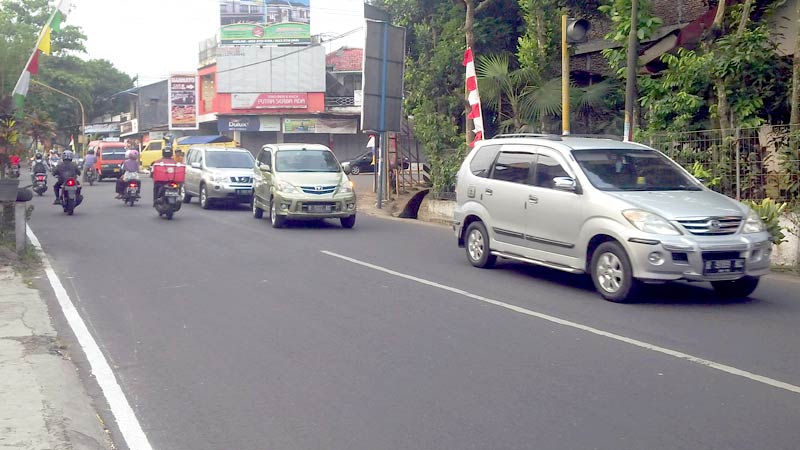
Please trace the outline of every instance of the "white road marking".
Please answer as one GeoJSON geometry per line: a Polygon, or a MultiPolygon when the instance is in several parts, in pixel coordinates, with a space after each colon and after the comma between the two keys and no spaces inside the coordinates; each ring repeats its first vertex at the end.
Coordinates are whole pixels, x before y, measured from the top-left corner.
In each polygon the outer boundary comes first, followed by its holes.
{"type": "Polygon", "coordinates": [[[46,275],[52,287],[64,315],[83,350],[90,364],[91,370],[105,397],[115,418],[120,431],[130,450],[153,450],[119,384],[108,363],[71,300],[63,285],[43,251],[40,243],[29,226],[26,233],[34,247],[40,251],[46,275]]]}
{"type": "Polygon", "coordinates": [[[755,381],[777,388],[800,394],[800,386],[794,385],[750,372],[685,353],[609,332],[528,309],[511,304],[478,295],[459,289],[396,271],[380,266],[342,255],[324,250],[321,253],[378,271],[425,285],[454,293],[476,300],[516,312],[587,332],[667,355],[755,381]]]}

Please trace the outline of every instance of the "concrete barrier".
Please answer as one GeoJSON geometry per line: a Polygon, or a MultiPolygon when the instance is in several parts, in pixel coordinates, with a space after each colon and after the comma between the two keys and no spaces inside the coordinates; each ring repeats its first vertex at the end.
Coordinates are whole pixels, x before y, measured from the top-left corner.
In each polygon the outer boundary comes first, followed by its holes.
{"type": "Polygon", "coordinates": [[[440,223],[446,225],[452,225],[453,221],[453,215],[456,202],[447,200],[436,200],[425,197],[420,205],[417,216],[418,219],[429,222],[440,223]]]}
{"type": "Polygon", "coordinates": [[[799,263],[798,258],[800,255],[800,239],[797,237],[800,232],[797,226],[789,219],[786,214],[780,219],[780,223],[784,230],[786,236],[785,241],[779,245],[773,245],[773,250],[771,260],[772,264],[777,266],[797,268],[799,263]]]}

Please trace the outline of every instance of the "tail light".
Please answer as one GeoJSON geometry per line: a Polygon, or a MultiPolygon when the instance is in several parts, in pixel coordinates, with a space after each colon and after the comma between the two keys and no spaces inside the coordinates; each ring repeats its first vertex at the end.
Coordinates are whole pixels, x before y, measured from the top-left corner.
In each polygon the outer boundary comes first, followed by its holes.
{"type": "Polygon", "coordinates": [[[45,176],[43,175],[38,175],[37,177],[37,181],[43,181],[45,178],[45,176]]]}
{"type": "Polygon", "coordinates": [[[176,189],[178,188],[178,184],[174,182],[173,182],[169,184],[169,187],[175,189],[176,189]]]}
{"type": "Polygon", "coordinates": [[[69,179],[66,183],[67,186],[75,186],[76,183],[74,179],[69,179]]]}
{"type": "Polygon", "coordinates": [[[130,182],[129,185],[130,188],[135,188],[137,187],[137,183],[135,182],[130,182]]]}

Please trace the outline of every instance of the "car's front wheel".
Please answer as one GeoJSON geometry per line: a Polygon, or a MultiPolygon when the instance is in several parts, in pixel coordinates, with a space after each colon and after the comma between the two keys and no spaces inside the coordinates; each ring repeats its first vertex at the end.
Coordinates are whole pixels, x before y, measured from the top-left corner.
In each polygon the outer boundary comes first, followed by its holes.
{"type": "Polygon", "coordinates": [[[255,201],[255,200],[254,196],[251,200],[251,205],[253,217],[257,219],[261,219],[263,217],[263,213],[264,211],[259,207],[257,205],[255,201]]]}
{"type": "Polygon", "coordinates": [[[285,216],[277,215],[277,207],[273,199],[270,202],[270,221],[273,228],[282,228],[285,222],[285,216]]]}
{"type": "Polygon", "coordinates": [[[467,228],[466,233],[465,248],[468,261],[475,267],[484,268],[490,268],[495,264],[497,256],[491,254],[491,250],[489,244],[489,236],[485,226],[482,222],[478,221],[471,223],[467,228]]]}
{"type": "Polygon", "coordinates": [[[736,280],[712,281],[711,283],[715,291],[719,296],[727,298],[745,298],[754,292],[758,285],[759,281],[759,277],[752,277],[746,276],[736,280]]]}
{"type": "Polygon", "coordinates": [[[356,220],[356,215],[351,215],[353,216],[344,217],[340,218],[340,222],[342,227],[348,229],[350,229],[354,227],[356,220]]]}
{"type": "Polygon", "coordinates": [[[598,246],[593,254],[591,262],[591,276],[595,287],[602,297],[609,301],[622,303],[632,301],[636,296],[640,287],[641,283],[633,277],[632,267],[628,256],[623,247],[618,242],[608,241],[598,246]]]}
{"type": "Polygon", "coordinates": [[[206,185],[202,184],[200,187],[199,199],[200,205],[202,209],[209,209],[210,205],[210,202],[208,196],[206,185]]]}

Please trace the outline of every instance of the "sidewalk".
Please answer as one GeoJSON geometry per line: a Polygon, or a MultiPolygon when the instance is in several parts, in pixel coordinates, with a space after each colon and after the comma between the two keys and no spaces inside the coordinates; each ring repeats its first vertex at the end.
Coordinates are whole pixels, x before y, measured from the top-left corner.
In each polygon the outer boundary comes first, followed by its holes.
{"type": "Polygon", "coordinates": [[[53,327],[46,303],[37,290],[28,287],[22,277],[14,272],[9,260],[0,255],[0,450],[50,450],[108,450],[113,448],[93,408],[91,399],[82,384],[74,364],[64,355],[65,351],[53,327]]]}

